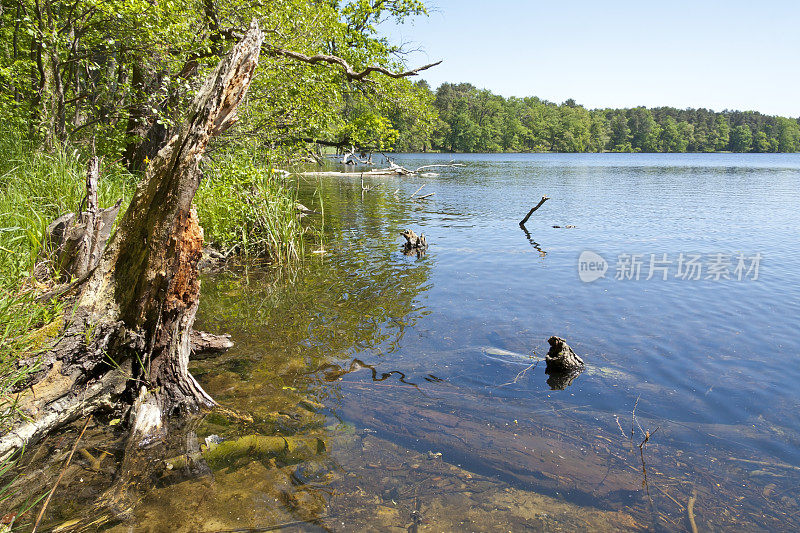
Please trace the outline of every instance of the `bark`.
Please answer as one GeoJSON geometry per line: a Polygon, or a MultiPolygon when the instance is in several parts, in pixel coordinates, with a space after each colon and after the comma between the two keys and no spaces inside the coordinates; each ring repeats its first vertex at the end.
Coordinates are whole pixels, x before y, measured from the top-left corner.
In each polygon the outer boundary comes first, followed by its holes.
{"type": "Polygon", "coordinates": [[[527,214],[520,222],[519,225],[524,228],[525,225],[529,219],[531,215],[543,205],[550,197],[543,196],[537,205],[532,208],[527,214]]]}
{"type": "Polygon", "coordinates": [[[87,164],[86,195],[82,203],[86,210],[79,209],[77,214],[68,214],[58,218],[48,226],[48,237],[56,257],[56,264],[60,272],[62,281],[67,281],[72,278],[82,279],[94,269],[107,242],[121,205],[121,198],[112,207],[105,209],[98,209],[97,189],[99,176],[99,161],[97,157],[92,157],[87,164]]]}
{"type": "Polygon", "coordinates": [[[294,51],[275,47],[269,46],[267,51],[272,55],[288,57],[301,62],[312,64],[323,63],[340,66],[349,80],[356,81],[365,81],[369,75],[374,72],[380,73],[395,79],[414,76],[418,75],[420,72],[436,66],[442,63],[442,60],[410,70],[398,73],[394,72],[382,67],[374,66],[370,66],[360,71],[354,70],[351,65],[341,57],[324,54],[318,54],[310,56],[294,51]]]}
{"type": "Polygon", "coordinates": [[[403,253],[408,256],[413,255],[420,257],[424,255],[428,246],[424,234],[417,235],[414,231],[408,229],[400,233],[406,240],[403,246],[403,253]]]}
{"type": "MultiPolygon", "coordinates": [[[[242,41],[222,60],[198,94],[185,123],[152,162],[116,232],[85,284],[63,335],[46,355],[43,362],[50,372],[22,399],[29,411],[37,411],[37,420],[50,420],[36,434],[29,431],[24,423],[0,438],[0,456],[36,439],[37,435],[67,421],[66,413],[78,405],[83,416],[95,408],[81,400],[81,394],[109,376],[124,375],[122,399],[133,403],[129,418],[132,424],[132,442],[142,444],[161,437],[166,417],[215,406],[214,402],[187,371],[192,328],[199,301],[198,262],[202,253],[203,234],[191,205],[201,177],[199,165],[209,139],[225,130],[236,121],[235,110],[247,92],[258,59],[263,36],[255,21],[242,41]],[[49,380],[59,383],[47,401],[35,393],[49,380]]],[[[102,386],[105,392],[119,393],[102,386]]]]}
{"type": "Polygon", "coordinates": [[[192,330],[190,340],[192,359],[203,359],[224,352],[233,347],[234,343],[230,339],[230,335],[216,335],[205,332],[192,330]]]}
{"type": "Polygon", "coordinates": [[[424,234],[417,235],[411,230],[406,230],[400,233],[406,240],[405,247],[411,249],[423,249],[427,248],[426,238],[425,238],[424,234]]]}

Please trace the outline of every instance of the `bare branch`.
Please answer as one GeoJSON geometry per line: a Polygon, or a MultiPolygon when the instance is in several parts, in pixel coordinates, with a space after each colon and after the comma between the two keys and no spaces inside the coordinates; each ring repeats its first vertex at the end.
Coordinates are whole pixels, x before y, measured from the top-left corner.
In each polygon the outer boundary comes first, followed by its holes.
{"type": "Polygon", "coordinates": [[[266,46],[266,51],[272,55],[288,57],[303,62],[311,64],[322,63],[327,63],[333,65],[338,65],[343,68],[348,79],[356,81],[363,81],[370,73],[375,72],[380,73],[393,78],[399,78],[415,76],[420,72],[441,64],[441,60],[437,62],[428,64],[411,70],[397,73],[382,67],[374,66],[370,66],[359,72],[356,72],[347,61],[340,57],[326,54],[317,54],[312,56],[308,56],[301,53],[290,50],[270,46],[266,46]]]}
{"type": "Polygon", "coordinates": [[[522,221],[520,221],[519,225],[523,227],[533,213],[534,212],[544,204],[549,198],[550,197],[544,196],[543,196],[539,203],[530,210],[527,214],[522,221]]]}
{"type": "MultiPolygon", "coordinates": [[[[442,60],[403,72],[393,72],[383,67],[369,66],[359,72],[355,71],[345,59],[334,55],[322,54],[317,54],[310,56],[291,50],[276,47],[270,44],[263,44],[263,52],[275,56],[281,56],[290,58],[310,64],[323,63],[342,66],[348,79],[355,81],[363,81],[370,73],[375,72],[383,74],[392,78],[400,78],[417,76],[420,72],[441,64],[442,60]]],[[[217,33],[220,38],[227,40],[240,40],[242,36],[242,30],[235,28],[217,28],[217,33]]],[[[273,30],[266,30],[275,33],[281,34],[273,30]]]]}

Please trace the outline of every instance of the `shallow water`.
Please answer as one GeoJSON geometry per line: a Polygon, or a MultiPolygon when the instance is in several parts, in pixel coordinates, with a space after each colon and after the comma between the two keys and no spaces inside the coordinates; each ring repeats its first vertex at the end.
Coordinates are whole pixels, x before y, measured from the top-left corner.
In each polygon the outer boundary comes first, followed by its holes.
{"type": "MultiPolygon", "coordinates": [[[[271,456],[250,453],[213,464],[203,475],[164,474],[134,510],[135,530],[211,530],[283,526],[303,530],[460,530],[689,529],[689,498],[699,530],[796,530],[800,525],[800,432],[797,337],[800,205],[800,155],[543,154],[454,156],[466,167],[438,169],[438,178],[371,178],[373,189],[363,194],[358,179],[307,179],[302,183],[301,203],[325,212],[325,253],[310,254],[304,265],[290,272],[244,267],[205,277],[198,328],[232,334],[237,346],[223,357],[192,362],[192,370],[212,397],[253,420],[207,419],[192,429],[201,440],[212,433],[230,441],[252,434],[318,439],[325,446],[312,452],[271,456]],[[564,390],[550,390],[543,360],[550,335],[563,336],[588,365],[564,390]],[[579,278],[579,255],[588,250],[608,261],[606,276],[588,283],[579,278]],[[399,232],[407,228],[426,234],[430,247],[423,257],[403,255],[399,232]],[[677,278],[679,256],[699,255],[700,280],[677,278]],[[522,230],[517,223],[542,195],[551,196],[522,230]],[[626,254],[641,254],[640,275],[623,268],[626,254]],[[416,202],[410,197],[421,185],[434,196],[416,202]],[[648,280],[651,255],[664,266],[648,280]]],[[[54,501],[53,522],[82,513],[92,493],[76,501],[54,501]]],[[[448,161],[452,156],[406,155],[397,158],[406,167],[448,161]]],[[[84,475],[80,458],[72,477],[84,475]]],[[[109,475],[94,480],[98,492],[109,475]]]]}

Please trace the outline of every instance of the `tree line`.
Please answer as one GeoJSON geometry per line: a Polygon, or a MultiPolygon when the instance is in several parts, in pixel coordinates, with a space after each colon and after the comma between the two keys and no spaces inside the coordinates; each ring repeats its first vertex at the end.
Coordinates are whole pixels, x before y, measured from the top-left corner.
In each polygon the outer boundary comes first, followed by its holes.
{"type": "Polygon", "coordinates": [[[559,105],[536,97],[506,98],[467,83],[443,83],[435,92],[422,80],[414,85],[423,96],[419,99],[434,109],[435,117],[424,122],[427,128],[412,127],[423,121],[417,121],[411,126],[399,119],[391,123],[398,130],[396,148],[401,151],[436,150],[454,152],[712,152],[722,151],[743,152],[800,152],[800,124],[797,119],[766,115],[753,111],[728,111],[716,112],[706,109],[678,109],[670,107],[589,110],[570,99],[559,105]]]}
{"type": "Polygon", "coordinates": [[[508,99],[466,83],[445,83],[434,91],[424,82],[386,76],[357,74],[374,65],[397,72],[403,69],[402,51],[379,33],[380,24],[426,14],[422,0],[158,0],[0,0],[0,125],[9,136],[25,136],[47,147],[64,144],[86,147],[133,170],[142,170],[172,134],[185,113],[201,81],[255,17],[267,33],[259,73],[243,106],[239,126],[214,144],[233,150],[255,147],[267,157],[289,160],[320,153],[321,147],[368,150],[483,152],[604,152],[795,152],[800,150],[800,124],[794,119],[748,112],[673,108],[587,109],[570,99],[559,105],[534,97],[508,99]]]}

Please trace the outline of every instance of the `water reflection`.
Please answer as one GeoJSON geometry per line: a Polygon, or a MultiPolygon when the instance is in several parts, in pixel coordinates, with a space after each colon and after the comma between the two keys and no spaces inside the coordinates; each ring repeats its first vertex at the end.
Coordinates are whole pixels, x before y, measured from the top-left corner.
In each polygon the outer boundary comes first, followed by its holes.
{"type": "MultiPolygon", "coordinates": [[[[428,182],[437,199],[424,206],[407,199],[421,182],[386,178],[363,195],[359,181],[335,180],[308,183],[299,200],[325,214],[327,254],[309,258],[301,268],[277,272],[248,264],[205,278],[198,327],[231,334],[238,345],[224,356],[192,363],[192,372],[224,407],[197,422],[170,448],[133,514],[142,530],[212,531],[263,528],[359,530],[686,530],[691,516],[702,530],[795,530],[799,525],[796,391],[784,385],[797,372],[788,355],[797,345],[793,329],[773,316],[793,316],[786,294],[795,295],[793,253],[782,248],[795,215],[797,171],[721,164],[719,155],[708,165],[654,165],[648,155],[610,165],[602,159],[510,156],[514,163],[481,161],[428,182]],[[604,243],[608,257],[642,243],[673,247],[750,247],[754,242],[772,246],[772,269],[761,285],[716,287],[708,284],[581,282],[575,274],[579,252],[604,243]],[[581,231],[553,230],[553,216],[535,217],[528,222],[547,253],[524,227],[525,243],[508,214],[524,207],[531,181],[554,198],[548,205],[573,216],[581,231]],[[583,374],[556,381],[536,361],[547,337],[562,333],[587,361],[583,374]],[[409,227],[425,231],[431,247],[420,258],[403,256],[399,232],[409,227]],[[748,205],[747,213],[734,213],[731,206],[748,205]],[[625,210],[619,209],[619,197],[630,198],[625,210]]],[[[111,484],[124,455],[105,420],[95,427],[65,486],[82,488],[57,497],[53,505],[53,524],[87,511],[93,498],[111,484]]],[[[68,447],[76,434],[71,430],[46,442],[36,460],[68,447]]]]}
{"type": "Polygon", "coordinates": [[[543,250],[538,242],[533,239],[531,234],[524,225],[520,224],[520,227],[524,233],[527,239],[531,245],[539,253],[540,257],[544,258],[547,254],[547,252],[543,250]]]}

